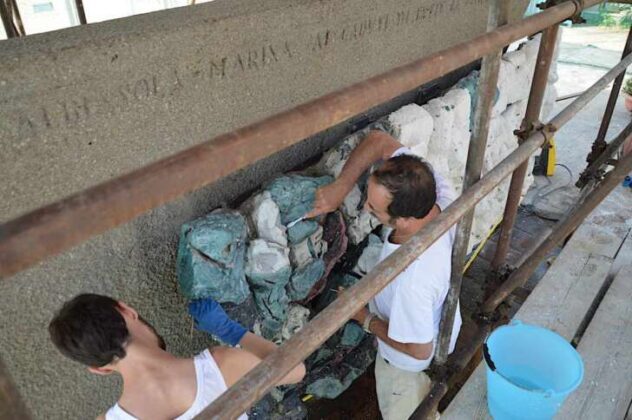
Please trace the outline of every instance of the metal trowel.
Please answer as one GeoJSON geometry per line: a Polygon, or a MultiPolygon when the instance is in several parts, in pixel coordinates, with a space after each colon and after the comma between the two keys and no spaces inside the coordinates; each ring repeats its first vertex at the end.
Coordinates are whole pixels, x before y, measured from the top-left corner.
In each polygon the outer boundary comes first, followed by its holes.
{"type": "Polygon", "coordinates": [[[305,216],[303,216],[289,223],[287,226],[288,229],[294,226],[298,223],[304,220],[305,220],[305,216]]]}

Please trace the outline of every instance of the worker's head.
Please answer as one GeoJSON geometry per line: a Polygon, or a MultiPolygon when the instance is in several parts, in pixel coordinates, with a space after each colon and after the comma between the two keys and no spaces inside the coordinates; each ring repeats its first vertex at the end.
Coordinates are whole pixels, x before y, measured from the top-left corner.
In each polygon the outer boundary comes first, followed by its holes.
{"type": "Polygon", "coordinates": [[[405,224],[425,217],[429,214],[436,202],[436,183],[430,166],[418,157],[407,155],[399,155],[386,161],[374,171],[369,179],[367,197],[366,208],[383,223],[394,228],[400,228],[405,224]]]}
{"type": "Polygon", "coordinates": [[[60,352],[71,359],[87,365],[91,372],[101,374],[108,374],[116,370],[118,363],[126,357],[129,347],[134,344],[143,347],[166,349],[164,340],[159,336],[154,328],[148,323],[132,308],[121,302],[106,296],[91,294],[81,294],[64,304],[49,325],[49,332],[53,342],[60,352]]]}

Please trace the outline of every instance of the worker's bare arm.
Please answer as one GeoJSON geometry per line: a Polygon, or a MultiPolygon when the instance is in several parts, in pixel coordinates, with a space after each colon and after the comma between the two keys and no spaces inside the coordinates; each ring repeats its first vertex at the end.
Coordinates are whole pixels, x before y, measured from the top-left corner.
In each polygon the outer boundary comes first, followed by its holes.
{"type": "Polygon", "coordinates": [[[425,360],[431,357],[433,349],[433,342],[425,343],[402,343],[391,339],[388,335],[389,323],[376,317],[370,321],[369,330],[377,337],[391,347],[412,357],[419,360],[425,360]]]}
{"type": "Polygon", "coordinates": [[[364,172],[373,164],[378,161],[390,158],[394,152],[403,146],[397,140],[388,134],[382,131],[371,131],[363,141],[354,149],[346,163],[339,177],[333,183],[321,188],[317,190],[314,204],[314,208],[306,217],[314,217],[334,211],[341,205],[346,195],[350,192],[357,181],[364,172]]]}
{"type": "MultiPolygon", "coordinates": [[[[227,386],[230,387],[253,368],[263,359],[273,352],[277,347],[274,343],[252,333],[248,332],[241,340],[239,344],[242,348],[217,347],[211,350],[213,357],[221,371],[227,386]]],[[[305,365],[302,363],[295,367],[283,378],[275,385],[290,384],[300,382],[305,374],[305,365]]]]}

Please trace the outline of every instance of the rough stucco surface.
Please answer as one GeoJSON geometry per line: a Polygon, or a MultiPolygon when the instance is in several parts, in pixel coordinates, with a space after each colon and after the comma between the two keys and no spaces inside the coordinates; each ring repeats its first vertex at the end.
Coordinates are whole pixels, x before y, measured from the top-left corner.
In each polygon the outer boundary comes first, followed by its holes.
{"type": "MultiPolygon", "coordinates": [[[[387,3],[376,0],[319,1],[303,0],[217,0],[213,3],[0,42],[0,139],[0,222],[49,202],[235,128],[481,33],[485,26],[485,0],[399,0],[387,3]],[[388,29],[379,30],[379,17],[388,18],[388,29]]],[[[35,418],[58,419],[91,418],[115,402],[121,384],[114,378],[97,377],[59,355],[48,341],[46,325],[59,305],[78,293],[93,292],[113,295],[137,308],[161,332],[174,354],[188,356],[210,344],[209,336],[192,331],[183,300],[176,291],[175,256],[180,226],[260,185],[280,172],[289,170],[332,145],[334,133],[302,143],[220,182],[156,210],[0,283],[0,353],[35,418]]],[[[515,10],[524,10],[526,0],[514,0],[515,10]]]]}
{"type": "MultiPolygon", "coordinates": [[[[486,30],[487,0],[327,0],[217,0],[210,3],[1,42],[0,55],[0,177],[4,180],[0,187],[0,221],[20,213],[225,132],[465,40],[486,30]]],[[[520,15],[526,0],[512,0],[513,17],[520,15]]]]}
{"type": "MultiPolygon", "coordinates": [[[[179,356],[189,356],[212,344],[211,338],[206,334],[191,331],[191,322],[186,311],[186,302],[179,294],[175,270],[179,231],[183,224],[206,214],[212,209],[234,199],[244,192],[272,178],[275,173],[288,171],[312,154],[331,144],[322,138],[317,138],[292,148],[273,158],[175,202],[155,210],[130,223],[99,236],[63,254],[36,266],[0,283],[0,305],[2,316],[0,324],[0,354],[11,373],[20,393],[36,418],[49,419],[78,419],[93,418],[117,400],[120,390],[120,382],[114,377],[108,378],[90,374],[81,366],[61,356],[49,341],[46,328],[55,311],[67,300],[79,293],[101,293],[117,297],[136,308],[164,337],[170,350],[179,356]]],[[[231,314],[243,312],[238,306],[231,314]]]]}

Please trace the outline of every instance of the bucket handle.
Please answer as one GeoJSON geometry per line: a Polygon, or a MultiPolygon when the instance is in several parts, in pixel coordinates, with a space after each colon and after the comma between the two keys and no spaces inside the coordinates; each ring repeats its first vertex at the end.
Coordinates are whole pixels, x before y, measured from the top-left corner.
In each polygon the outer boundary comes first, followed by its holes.
{"type": "Polygon", "coordinates": [[[483,355],[486,362],[488,366],[492,371],[496,371],[496,367],[490,356],[488,346],[486,342],[484,342],[483,347],[483,355]]]}
{"type": "MultiPolygon", "coordinates": [[[[483,355],[486,362],[489,367],[492,371],[496,371],[496,367],[490,355],[487,343],[487,338],[489,338],[489,334],[488,336],[483,343],[483,355]]],[[[515,319],[510,322],[511,327],[512,326],[519,326],[523,324],[520,320],[515,319]]]]}

